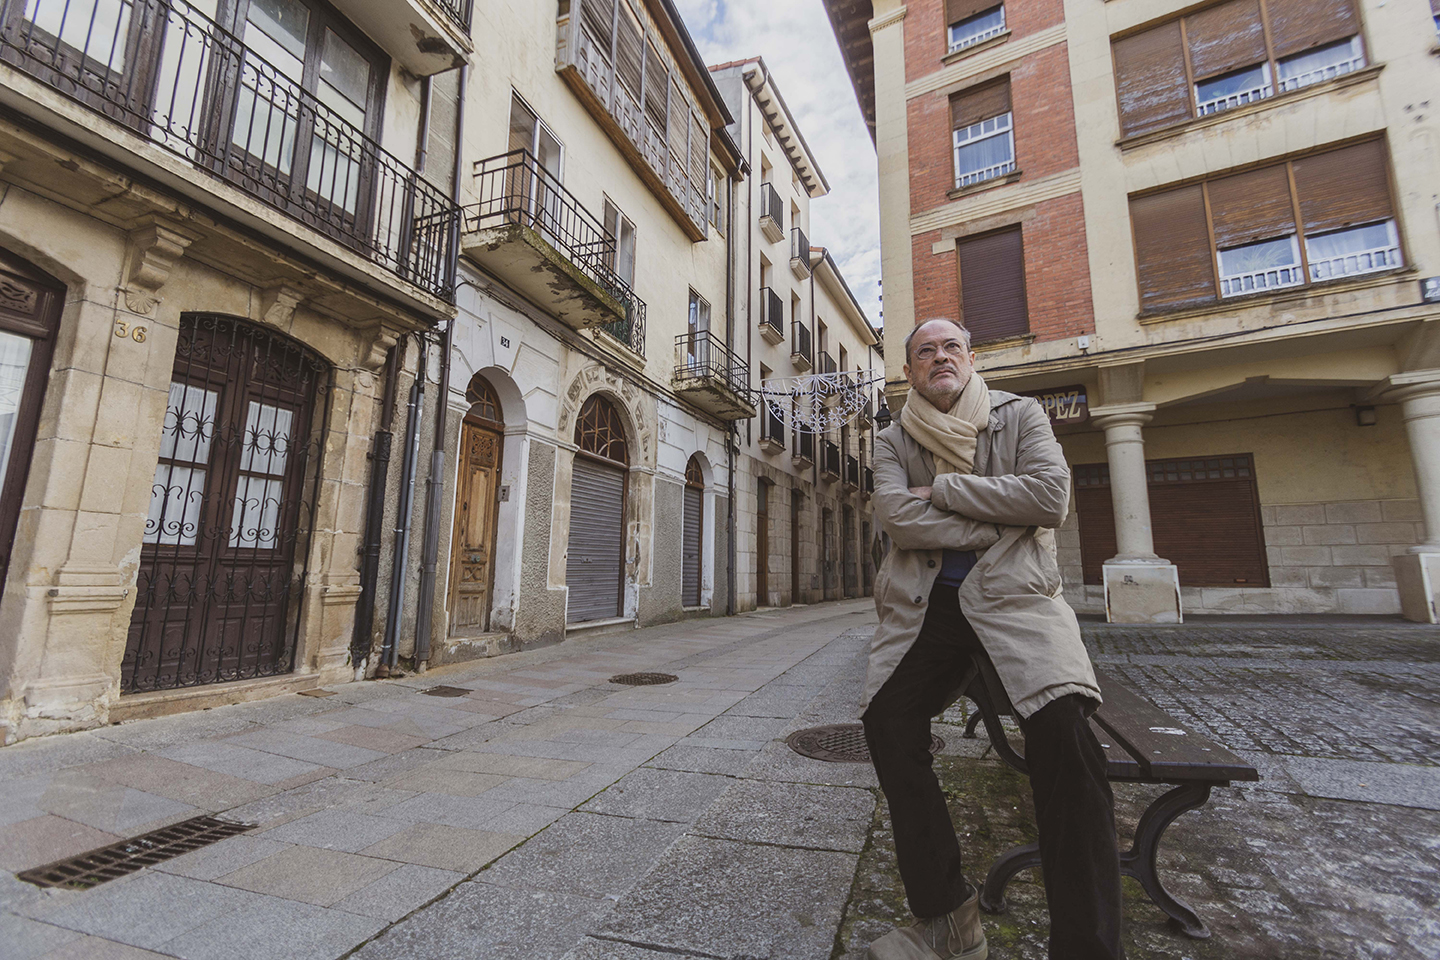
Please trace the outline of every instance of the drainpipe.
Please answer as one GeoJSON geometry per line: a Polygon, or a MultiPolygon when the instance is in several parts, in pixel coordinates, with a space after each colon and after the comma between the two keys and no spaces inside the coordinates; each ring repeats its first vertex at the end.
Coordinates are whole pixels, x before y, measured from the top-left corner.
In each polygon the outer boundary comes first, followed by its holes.
{"type": "MultiPolygon", "coordinates": [[[[738,429],[734,423],[727,424],[726,441],[727,467],[727,581],[726,616],[733,615],[735,611],[736,565],[736,541],[737,535],[735,501],[735,443],[738,429]]],[[[732,181],[727,183],[726,202],[727,249],[726,274],[727,347],[734,357],[735,339],[735,311],[736,299],[734,285],[736,272],[734,267],[735,211],[735,189],[732,181]]],[[[753,372],[749,351],[749,246],[747,242],[746,285],[747,321],[747,378],[753,372]]]]}
{"type": "Polygon", "coordinates": [[[416,376],[411,386],[407,410],[406,444],[402,466],[401,501],[395,532],[395,550],[391,576],[391,587],[381,663],[375,674],[377,678],[388,677],[398,661],[398,643],[401,617],[403,613],[406,572],[408,568],[411,518],[414,502],[415,475],[420,443],[420,414],[424,399],[424,385],[427,378],[429,343],[428,337],[419,336],[420,350],[416,376]]]}
{"type": "Polygon", "coordinates": [[[363,680],[371,648],[383,531],[386,486],[393,436],[392,429],[395,397],[401,351],[393,347],[387,353],[381,402],[382,426],[374,435],[369,458],[371,462],[360,578],[361,593],[358,604],[350,648],[355,680],[363,680]]]}
{"type": "MultiPolygon", "coordinates": [[[[417,615],[415,641],[415,658],[418,672],[424,672],[428,667],[437,572],[440,523],[443,506],[449,387],[454,332],[457,318],[450,318],[443,339],[433,450],[427,482],[427,505],[423,539],[421,573],[417,601],[417,615]]],[[[462,165],[461,145],[468,64],[460,67],[456,109],[455,160],[453,172],[452,201],[459,206],[462,165]]],[[[458,249],[458,224],[453,224],[451,242],[452,257],[458,249]]],[[[426,130],[429,125],[428,111],[430,83],[427,77],[425,90],[427,94],[426,130]]]]}

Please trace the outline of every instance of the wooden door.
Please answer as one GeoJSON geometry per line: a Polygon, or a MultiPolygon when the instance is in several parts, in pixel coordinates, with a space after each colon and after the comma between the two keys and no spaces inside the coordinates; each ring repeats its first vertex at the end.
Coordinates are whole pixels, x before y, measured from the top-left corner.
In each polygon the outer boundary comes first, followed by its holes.
{"type": "Polygon", "coordinates": [[[493,592],[495,535],[502,439],[501,434],[467,418],[462,427],[459,470],[451,557],[450,608],[449,633],[454,636],[488,631],[493,592]]]}

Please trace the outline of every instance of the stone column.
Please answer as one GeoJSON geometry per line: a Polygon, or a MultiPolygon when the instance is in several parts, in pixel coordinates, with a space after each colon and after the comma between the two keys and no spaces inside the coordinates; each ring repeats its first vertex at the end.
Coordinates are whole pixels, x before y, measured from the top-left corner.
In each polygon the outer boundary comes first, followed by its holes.
{"type": "Polygon", "coordinates": [[[1149,504],[1142,429],[1151,419],[1156,405],[1149,403],[1124,403],[1092,408],[1092,421],[1105,432],[1118,554],[1102,564],[1107,621],[1128,623],[1179,623],[1182,619],[1177,567],[1155,554],[1149,504]]]}
{"type": "Polygon", "coordinates": [[[1440,623],[1440,371],[1428,370],[1395,375],[1386,380],[1391,389],[1385,397],[1400,402],[1416,478],[1417,495],[1423,520],[1424,534],[1421,542],[1393,560],[1403,613],[1410,621],[1440,623]]]}

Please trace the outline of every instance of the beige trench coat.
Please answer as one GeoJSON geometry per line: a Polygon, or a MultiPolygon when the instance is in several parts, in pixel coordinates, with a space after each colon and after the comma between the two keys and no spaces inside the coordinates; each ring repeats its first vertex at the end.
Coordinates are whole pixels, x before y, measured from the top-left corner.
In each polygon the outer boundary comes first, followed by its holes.
{"type": "Polygon", "coordinates": [[[891,538],[891,547],[878,572],[873,592],[880,622],[873,638],[861,714],[918,636],[945,548],[976,550],[980,558],[959,589],[959,604],[991,658],[1015,710],[1025,718],[1060,696],[1076,692],[1100,701],[1100,691],[1072,609],[1062,598],[1052,530],[1067,517],[1070,473],[1046,415],[1036,400],[992,389],[990,422],[978,435],[973,475],[935,475],[933,457],[894,423],[876,436],[873,505],[877,523],[891,538]],[[909,494],[910,487],[933,486],[931,501],[909,494]]]}

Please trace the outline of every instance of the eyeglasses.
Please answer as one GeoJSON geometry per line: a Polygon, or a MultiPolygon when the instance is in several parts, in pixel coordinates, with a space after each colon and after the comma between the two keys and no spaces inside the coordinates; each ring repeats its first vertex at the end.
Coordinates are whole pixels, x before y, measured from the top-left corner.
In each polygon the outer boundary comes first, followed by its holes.
{"type": "Polygon", "coordinates": [[[964,357],[968,351],[966,345],[958,339],[951,339],[939,347],[932,343],[923,344],[915,348],[913,354],[916,359],[927,361],[933,360],[941,348],[949,357],[957,359],[964,357]]]}

